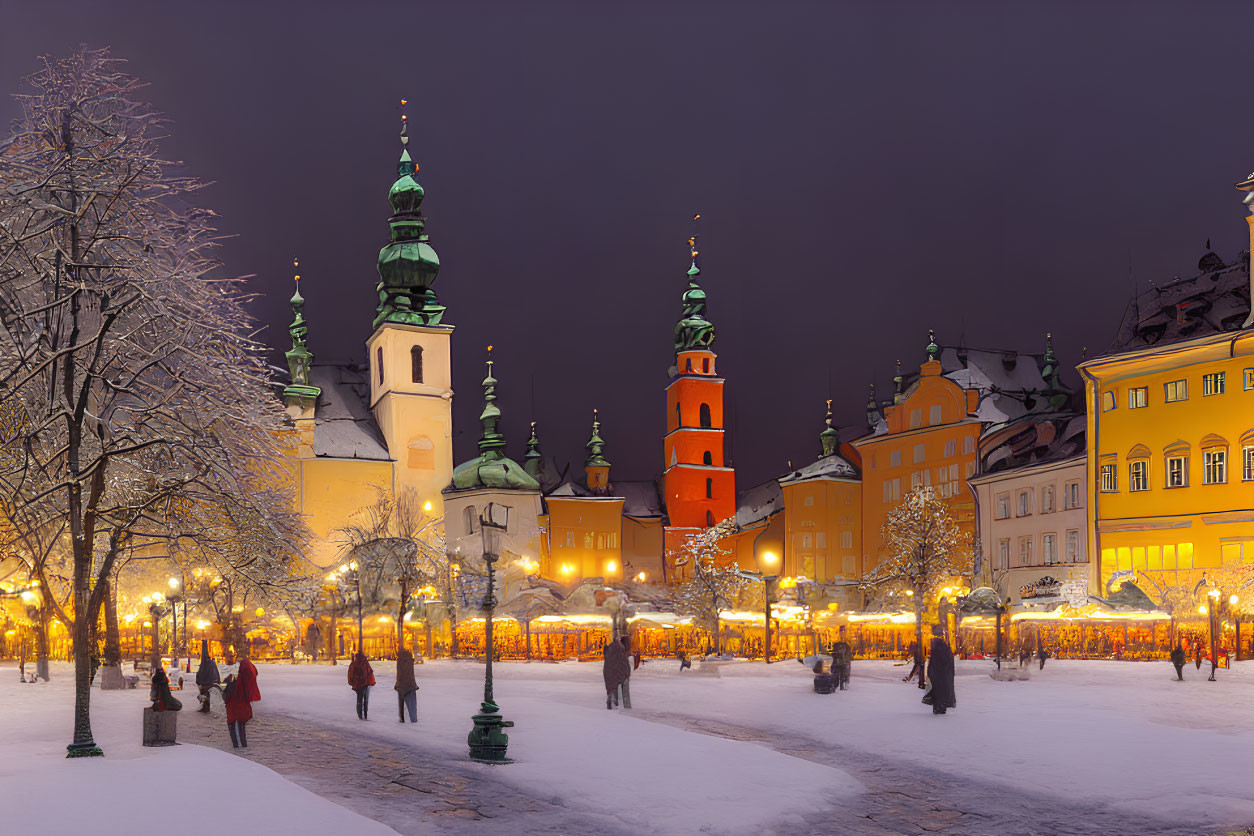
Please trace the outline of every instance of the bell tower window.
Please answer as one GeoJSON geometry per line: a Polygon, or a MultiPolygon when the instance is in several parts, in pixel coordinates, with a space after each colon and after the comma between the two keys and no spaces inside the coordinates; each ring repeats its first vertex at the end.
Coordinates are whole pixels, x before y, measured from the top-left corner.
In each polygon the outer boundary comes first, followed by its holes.
{"type": "Polygon", "coordinates": [[[702,362],[702,369],[703,373],[708,374],[710,371],[710,362],[708,358],[704,358],[702,362]]]}
{"type": "Polygon", "coordinates": [[[709,451],[705,451],[703,454],[703,465],[712,465],[712,453],[709,451]]]}
{"type": "Polygon", "coordinates": [[[682,427],[682,421],[680,404],[677,402],[675,405],[675,414],[676,428],[682,427]]]}
{"type": "Polygon", "coordinates": [[[384,371],[383,350],[381,346],[376,349],[376,363],[378,371],[378,376],[379,384],[382,385],[384,380],[384,371]]]}
{"type": "Polygon", "coordinates": [[[700,422],[700,428],[712,428],[711,413],[709,404],[705,403],[701,403],[699,412],[700,422]]]}
{"type": "Polygon", "coordinates": [[[712,527],[715,525],[715,521],[713,513],[711,510],[707,510],[706,515],[706,527],[712,527]]]}
{"type": "Polygon", "coordinates": [[[421,346],[416,345],[411,348],[411,363],[412,383],[423,383],[423,350],[421,346]]]}
{"type": "Polygon", "coordinates": [[[706,498],[708,499],[712,498],[712,478],[708,478],[705,480],[706,486],[706,498]]]}

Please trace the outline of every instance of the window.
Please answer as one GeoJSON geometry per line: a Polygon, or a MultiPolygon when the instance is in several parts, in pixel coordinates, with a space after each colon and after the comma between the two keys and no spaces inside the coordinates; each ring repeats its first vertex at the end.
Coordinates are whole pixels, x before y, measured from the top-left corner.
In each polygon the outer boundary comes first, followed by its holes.
{"type": "Polygon", "coordinates": [[[466,535],[474,534],[477,521],[476,509],[474,505],[469,505],[463,509],[463,527],[466,535]]]}
{"type": "Polygon", "coordinates": [[[1052,533],[1042,535],[1042,552],[1043,562],[1047,565],[1051,565],[1057,562],[1056,549],[1056,535],[1052,533]]]}
{"type": "Polygon", "coordinates": [[[1066,533],[1066,561],[1070,563],[1078,562],[1079,558],[1079,530],[1068,530],[1066,533]]]}
{"type": "Polygon", "coordinates": [[[1185,456],[1169,456],[1166,460],[1167,469],[1166,480],[1166,487],[1170,488],[1183,487],[1187,486],[1188,482],[1188,458],[1185,456]]]}
{"type": "Polygon", "coordinates": [[[610,533],[606,535],[607,548],[614,549],[618,548],[617,537],[617,533],[610,533]]]}
{"type": "Polygon", "coordinates": [[[814,505],[814,501],[815,499],[813,495],[807,495],[804,499],[804,506],[810,506],[814,505]]]}
{"type": "Polygon", "coordinates": [[[945,443],[944,452],[944,457],[953,457],[956,453],[956,440],[950,440],[945,443]]]}
{"type": "Polygon", "coordinates": [[[1128,409],[1145,408],[1147,405],[1147,399],[1148,387],[1137,387],[1128,389],[1128,409]]]}
{"type": "Polygon", "coordinates": [[[706,499],[712,498],[712,478],[708,478],[705,480],[706,494],[706,499]]]}
{"type": "Polygon", "coordinates": [[[704,358],[702,362],[702,369],[703,373],[708,374],[710,371],[710,362],[708,358],[704,358]]]}
{"type": "Polygon", "coordinates": [[[922,487],[924,483],[924,472],[916,471],[911,473],[911,486],[912,490],[922,487]]]}
{"type": "Polygon", "coordinates": [[[1114,409],[1116,405],[1115,393],[1112,391],[1107,391],[1102,394],[1102,411],[1109,411],[1114,409]]]}
{"type": "Polygon", "coordinates": [[[1077,480],[1066,484],[1064,490],[1064,506],[1066,510],[1081,508],[1080,484],[1077,480]]]}
{"type": "Polygon", "coordinates": [[[901,450],[893,450],[890,454],[890,466],[901,466],[901,450]]]}
{"type": "Polygon", "coordinates": [[[1187,380],[1178,380],[1169,382],[1165,384],[1165,401],[1168,402],[1187,400],[1187,380]]]}
{"type": "Polygon", "coordinates": [[[574,548],[574,532],[569,530],[566,532],[565,543],[566,547],[570,548],[574,548]]]}
{"type": "Polygon", "coordinates": [[[1117,492],[1117,475],[1116,464],[1112,462],[1100,464],[1100,490],[1103,492],[1117,492]]]}
{"type": "Polygon", "coordinates": [[[841,534],[841,548],[845,549],[849,549],[853,548],[853,531],[843,531],[841,534]]]}
{"type": "Polygon", "coordinates": [[[929,425],[939,425],[942,421],[942,407],[939,405],[931,405],[929,412],[929,425]]]}
{"type": "Polygon", "coordinates": [[[826,532],[818,532],[816,535],[816,547],[822,549],[826,548],[826,532]]]}
{"type": "Polygon", "coordinates": [[[1019,566],[1031,566],[1033,554],[1033,538],[1029,536],[1019,538],[1019,566]]]}
{"type": "Polygon", "coordinates": [[[1041,488],[1041,513],[1052,513],[1055,509],[1055,488],[1052,484],[1041,488]]]}
{"type": "Polygon", "coordinates": [[[1203,396],[1207,396],[1223,394],[1225,390],[1226,376],[1226,372],[1215,372],[1217,373],[1205,374],[1202,379],[1203,385],[1203,396]]]}
{"type": "Polygon", "coordinates": [[[1010,517],[1010,501],[1009,494],[1001,494],[996,497],[996,504],[995,519],[1006,519],[1010,517]]]}
{"type": "Polygon", "coordinates": [[[802,537],[802,548],[808,549],[812,547],[812,538],[810,534],[804,534],[802,537]]]}
{"type": "Polygon", "coordinates": [[[714,517],[713,512],[707,509],[706,516],[706,527],[713,527],[716,523],[714,517]]]}
{"type": "Polygon", "coordinates": [[[583,540],[583,548],[590,550],[594,548],[594,535],[590,532],[585,532],[583,540]]]}
{"type": "Polygon", "coordinates": [[[605,547],[605,538],[603,534],[596,534],[596,548],[599,550],[603,550],[605,547]]]}
{"type": "Polygon", "coordinates": [[[921,409],[915,409],[910,411],[909,420],[909,426],[911,429],[921,427],[921,419],[922,413],[921,409]]]}
{"type": "Polygon", "coordinates": [[[999,542],[999,551],[998,555],[999,563],[998,569],[1008,569],[1009,565],[1010,543],[1009,539],[1001,539],[999,542]]]}
{"type": "Polygon", "coordinates": [[[1031,514],[1032,510],[1032,493],[1029,489],[1025,491],[1020,491],[1018,495],[1018,512],[1017,516],[1026,516],[1031,514]]]}
{"type": "Polygon", "coordinates": [[[975,440],[971,437],[967,437],[964,441],[964,453],[970,454],[975,452],[975,440]]]}
{"type": "Polygon", "coordinates": [[[951,480],[956,480],[959,478],[958,473],[958,464],[954,464],[949,466],[948,471],[948,478],[951,480]]]}
{"type": "Polygon", "coordinates": [[[381,346],[376,349],[376,362],[378,373],[379,384],[382,385],[384,378],[384,372],[383,351],[381,346]]]}
{"type": "Polygon", "coordinates": [[[975,475],[976,467],[976,462],[967,462],[965,468],[965,477],[968,479],[975,475]]]}
{"type": "Polygon", "coordinates": [[[1254,368],[1247,368],[1243,370],[1243,387],[1245,391],[1254,390],[1254,368]]]}
{"type": "Polygon", "coordinates": [[[1226,482],[1226,450],[1221,447],[1203,451],[1203,484],[1220,484],[1226,482]]]}
{"type": "Polygon", "coordinates": [[[423,350],[421,346],[414,345],[411,349],[411,370],[412,382],[417,383],[423,383],[423,350]]]}
{"type": "Polygon", "coordinates": [[[688,374],[693,372],[692,358],[686,358],[686,363],[685,370],[688,374]]]}
{"type": "Polygon", "coordinates": [[[1254,480],[1254,445],[1246,445],[1242,448],[1243,454],[1243,462],[1242,477],[1244,481],[1250,481],[1254,480]]]}
{"type": "Polygon", "coordinates": [[[678,428],[683,426],[682,421],[680,405],[678,402],[675,405],[675,417],[676,427],[678,428]]]}
{"type": "Polygon", "coordinates": [[[1143,459],[1129,462],[1129,491],[1144,491],[1149,489],[1148,472],[1148,461],[1143,459]]]}
{"type": "Polygon", "coordinates": [[[699,423],[701,428],[710,428],[712,427],[710,406],[706,403],[701,403],[699,411],[699,423]]]}
{"type": "Polygon", "coordinates": [[[703,454],[703,465],[712,465],[712,453],[709,451],[705,451],[703,454]]]}
{"type": "Polygon", "coordinates": [[[925,445],[923,444],[916,444],[913,448],[913,462],[918,463],[924,461],[926,456],[925,445]]]}
{"type": "Polygon", "coordinates": [[[889,482],[890,488],[890,500],[895,501],[900,500],[901,496],[900,479],[896,478],[889,482]]]}

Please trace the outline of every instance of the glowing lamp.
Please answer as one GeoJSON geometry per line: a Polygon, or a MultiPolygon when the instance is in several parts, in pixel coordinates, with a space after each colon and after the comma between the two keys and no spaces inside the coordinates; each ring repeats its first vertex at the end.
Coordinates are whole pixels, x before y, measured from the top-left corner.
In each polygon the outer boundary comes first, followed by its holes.
{"type": "Polygon", "coordinates": [[[1229,604],[1233,606],[1237,605],[1239,601],[1238,595],[1232,594],[1229,599],[1229,604]]]}
{"type": "Polygon", "coordinates": [[[644,582],[647,577],[646,573],[642,571],[636,575],[636,580],[640,582],[644,582]]]}
{"type": "Polygon", "coordinates": [[[151,603],[152,599],[150,596],[144,596],[141,600],[142,600],[142,602],[146,604],[151,603]]]}
{"type": "Polygon", "coordinates": [[[262,617],[265,615],[265,611],[263,607],[258,607],[255,611],[255,615],[258,617],[262,617]]]}
{"type": "Polygon", "coordinates": [[[349,564],[349,568],[353,571],[355,571],[358,569],[358,565],[356,561],[354,561],[349,564]]]}
{"type": "Polygon", "coordinates": [[[1201,605],[1198,609],[1199,614],[1204,615],[1208,615],[1208,610],[1205,605],[1201,605]]]}
{"type": "Polygon", "coordinates": [[[614,572],[617,570],[617,566],[616,561],[611,560],[606,563],[607,572],[614,572]]]}
{"type": "Polygon", "coordinates": [[[429,500],[424,503],[423,508],[424,512],[430,512],[432,509],[432,504],[429,500]]]}
{"type": "Polygon", "coordinates": [[[909,589],[904,592],[908,596],[912,596],[914,595],[914,591],[909,589]]]}
{"type": "Polygon", "coordinates": [[[22,592],[21,597],[23,601],[27,604],[33,604],[37,599],[35,595],[28,590],[22,592]]]}
{"type": "Polygon", "coordinates": [[[349,571],[349,568],[347,564],[340,564],[342,565],[338,568],[340,572],[345,573],[349,571]]]}
{"type": "Polygon", "coordinates": [[[179,579],[171,576],[168,580],[168,584],[171,589],[177,589],[179,585],[179,579]]]}
{"type": "Polygon", "coordinates": [[[1212,588],[1207,593],[1211,598],[1218,599],[1221,593],[1217,588],[1212,588]]]}
{"type": "Polygon", "coordinates": [[[768,551],[763,554],[763,561],[769,564],[773,564],[777,562],[778,558],[776,554],[768,551]]]}

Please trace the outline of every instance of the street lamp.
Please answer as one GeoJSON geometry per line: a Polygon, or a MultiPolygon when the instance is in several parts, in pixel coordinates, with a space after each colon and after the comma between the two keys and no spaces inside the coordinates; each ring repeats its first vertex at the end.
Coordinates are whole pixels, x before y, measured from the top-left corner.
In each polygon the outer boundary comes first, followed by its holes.
{"type": "Polygon", "coordinates": [[[484,696],[480,712],[472,717],[474,727],[467,736],[471,760],[492,764],[513,762],[506,757],[508,737],[501,729],[514,726],[514,722],[503,720],[493,696],[492,662],[494,653],[493,636],[493,619],[496,602],[494,591],[494,565],[500,554],[501,533],[508,528],[509,507],[490,502],[479,520],[483,543],[483,556],[487,570],[487,591],[483,603],[486,612],[485,629],[485,675],[484,696]]]}
{"type": "Polygon", "coordinates": [[[1207,594],[1211,599],[1212,603],[1208,608],[1209,619],[1211,670],[1207,681],[1215,681],[1215,672],[1218,664],[1217,655],[1217,641],[1216,630],[1217,608],[1219,604],[1220,592],[1218,588],[1211,588],[1207,594]]]}

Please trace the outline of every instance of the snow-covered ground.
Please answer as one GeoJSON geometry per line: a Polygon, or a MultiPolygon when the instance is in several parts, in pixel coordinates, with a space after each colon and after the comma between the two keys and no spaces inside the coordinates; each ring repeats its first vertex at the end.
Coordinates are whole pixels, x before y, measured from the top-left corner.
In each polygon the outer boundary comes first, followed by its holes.
{"type": "MultiPolygon", "coordinates": [[[[1051,798],[1081,814],[1086,807],[1113,808],[1199,831],[1254,823],[1248,778],[1254,765],[1254,663],[1241,663],[1211,684],[1191,665],[1178,683],[1169,664],[1053,660],[1029,682],[995,682],[985,662],[958,662],[958,709],[940,718],[919,703],[919,691],[899,681],[905,669],[886,662],[855,662],[851,690],[831,695],[812,694],[809,673],[795,662],[726,664],[716,676],[679,670],[674,661],[647,661],[632,677],[633,712],[605,710],[599,664],[503,664],[496,666],[496,698],[510,721],[512,766],[465,766],[466,734],[482,693],[482,665],[461,660],[419,666],[419,724],[397,723],[391,662],[377,662],[370,723],[357,721],[344,667],[260,665],[258,715],[281,714],[331,730],[409,745],[540,798],[557,799],[569,810],[613,817],[628,831],[746,833],[787,829],[818,801],[856,811],[864,805],[857,752],[887,762],[940,771],[973,788],[991,784],[1051,798]],[[805,739],[850,756],[846,769],[774,750],[771,739],[805,739]],[[686,730],[708,720],[752,732],[739,741],[686,730]]],[[[55,666],[52,684],[19,685],[14,668],[0,668],[0,787],[34,808],[44,803],[102,833],[112,833],[97,811],[116,810],[119,823],[159,799],[203,797],[240,800],[254,820],[274,832],[330,833],[387,831],[292,784],[263,767],[208,748],[141,749],[139,740],[142,691],[93,693],[95,735],[110,757],[103,760],[67,761],[62,756],[70,731],[71,688],[68,666],[55,666]],[[72,810],[56,802],[71,786],[83,788],[92,802],[72,810]]],[[[212,830],[231,822],[232,803],[215,803],[212,830]]]]}

